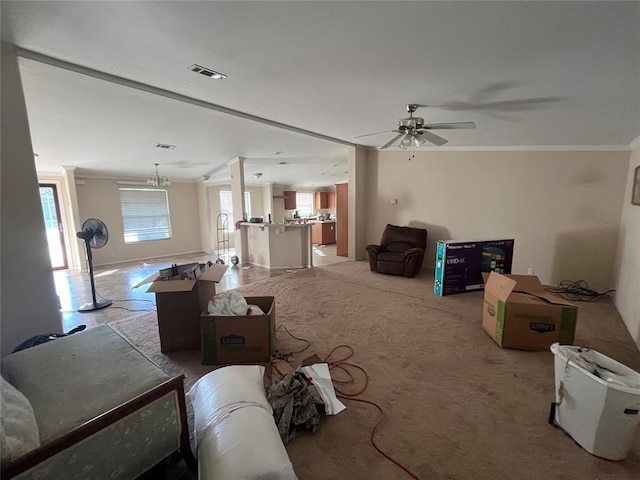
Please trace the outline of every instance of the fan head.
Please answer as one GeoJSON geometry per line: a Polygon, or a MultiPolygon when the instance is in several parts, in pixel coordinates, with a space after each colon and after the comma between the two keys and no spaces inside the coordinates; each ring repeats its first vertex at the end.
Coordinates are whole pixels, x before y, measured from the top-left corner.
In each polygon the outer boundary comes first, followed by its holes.
{"type": "Polygon", "coordinates": [[[90,218],[85,221],[82,226],[82,231],[76,233],[78,238],[82,239],[86,242],[93,248],[101,248],[108,242],[108,232],[105,224],[101,220],[94,218],[90,218]]]}

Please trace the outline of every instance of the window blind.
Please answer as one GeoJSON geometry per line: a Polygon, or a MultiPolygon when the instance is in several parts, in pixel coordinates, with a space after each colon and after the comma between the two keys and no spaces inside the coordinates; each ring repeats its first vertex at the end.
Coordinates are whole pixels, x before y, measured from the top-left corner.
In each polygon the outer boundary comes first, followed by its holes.
{"type": "Polygon", "coordinates": [[[125,243],[130,243],[171,238],[171,227],[168,204],[167,190],[163,189],[133,188],[120,188],[120,196],[123,221],[125,243]]]}

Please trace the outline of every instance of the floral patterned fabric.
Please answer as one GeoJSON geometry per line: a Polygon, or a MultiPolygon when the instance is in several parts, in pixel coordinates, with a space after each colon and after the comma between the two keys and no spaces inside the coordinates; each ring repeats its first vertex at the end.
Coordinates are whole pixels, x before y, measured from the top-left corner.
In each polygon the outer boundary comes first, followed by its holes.
{"type": "MultiPolygon", "coordinates": [[[[33,408],[41,443],[57,438],[73,429],[163,383],[171,378],[152,361],[138,350],[124,337],[108,325],[102,325],[12,354],[4,359],[4,370],[8,380],[27,398],[33,408]]],[[[27,479],[106,480],[135,478],[180,448],[181,425],[177,392],[167,394],[23,473],[16,478],[27,479]]]]}
{"type": "Polygon", "coordinates": [[[16,477],[18,479],[43,480],[61,479],[70,480],[110,480],[117,479],[130,480],[137,477],[179,448],[180,427],[177,415],[176,393],[170,393],[152,403],[147,407],[98,432],[87,439],[42,462],[35,467],[16,477]]]}
{"type": "Polygon", "coordinates": [[[1,377],[0,410],[1,414],[0,425],[0,449],[2,462],[13,459],[39,446],[40,442],[38,429],[33,410],[27,398],[7,381],[1,377]]]}

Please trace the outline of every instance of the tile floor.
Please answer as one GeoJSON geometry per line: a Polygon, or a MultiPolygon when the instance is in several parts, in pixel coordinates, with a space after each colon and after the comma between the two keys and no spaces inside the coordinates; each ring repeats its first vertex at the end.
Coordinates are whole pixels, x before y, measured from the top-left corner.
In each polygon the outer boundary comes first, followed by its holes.
{"type": "MultiPolygon", "coordinates": [[[[83,304],[92,302],[92,298],[89,275],[75,270],[54,271],[56,290],[60,300],[64,333],[81,324],[92,326],[150,311],[155,311],[155,294],[145,292],[146,287],[132,288],[139,282],[162,268],[168,267],[175,263],[181,264],[195,262],[203,263],[216,260],[217,254],[196,254],[174,256],[103,266],[93,268],[97,302],[106,299],[113,300],[113,304],[106,308],[88,312],[78,312],[77,308],[83,304]]],[[[249,265],[230,266],[216,290],[225,291],[265,279],[288,273],[288,269],[270,269],[249,265]]],[[[346,261],[346,257],[336,257],[336,244],[323,246],[313,245],[313,262],[316,267],[346,261]]]]}

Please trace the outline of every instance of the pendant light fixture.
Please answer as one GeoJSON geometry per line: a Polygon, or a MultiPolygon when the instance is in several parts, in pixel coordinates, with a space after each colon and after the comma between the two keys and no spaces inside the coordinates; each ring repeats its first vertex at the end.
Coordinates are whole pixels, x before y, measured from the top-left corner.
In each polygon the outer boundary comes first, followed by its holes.
{"type": "Polygon", "coordinates": [[[168,177],[159,175],[158,168],[159,164],[155,162],[155,172],[151,174],[149,178],[146,183],[151,186],[156,187],[161,187],[170,186],[171,182],[169,181],[168,177]]]}

